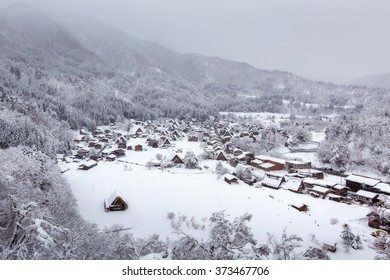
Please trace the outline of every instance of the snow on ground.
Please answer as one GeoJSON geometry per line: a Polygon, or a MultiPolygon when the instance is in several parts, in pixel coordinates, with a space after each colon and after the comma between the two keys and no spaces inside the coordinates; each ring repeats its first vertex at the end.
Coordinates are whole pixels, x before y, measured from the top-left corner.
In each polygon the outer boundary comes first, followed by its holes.
{"type": "MultiPolygon", "coordinates": [[[[155,158],[157,152],[167,156],[173,152],[169,149],[149,149],[142,152],[126,151],[126,157],[119,159],[142,165],[138,165],[121,162],[99,162],[97,166],[88,171],[77,170],[79,162],[66,164],[71,169],[64,174],[78,202],[80,212],[86,219],[103,227],[119,224],[131,228],[131,232],[136,236],[143,237],[156,233],[160,234],[162,238],[174,236],[166,213],[171,212],[186,215],[190,220],[193,216],[198,223],[207,227],[208,223],[204,218],[209,218],[213,212],[225,210],[233,218],[248,212],[254,215],[250,224],[256,239],[261,243],[267,242],[267,232],[280,236],[285,227],[290,234],[296,233],[304,239],[303,249],[309,246],[320,246],[325,242],[331,244],[338,243],[338,252],[329,254],[332,259],[372,259],[376,253],[365,244],[365,250],[353,251],[347,254],[342,247],[340,236],[342,224],[348,223],[354,232],[361,234],[364,240],[372,240],[365,216],[369,211],[368,206],[348,205],[326,200],[314,198],[308,195],[296,194],[283,189],[277,190],[251,187],[241,182],[237,185],[228,185],[221,177],[218,181],[217,175],[212,174],[216,161],[203,161],[201,166],[206,164],[210,166],[209,170],[190,170],[182,168],[173,168],[169,170],[149,169],[143,166],[148,160],[155,158]],[[128,202],[128,210],[121,212],[105,212],[103,206],[104,199],[111,195],[114,190],[128,202]],[[306,203],[310,210],[305,214],[289,206],[293,203],[306,203]],[[330,224],[330,218],[337,218],[340,222],[334,226],[330,224]],[[125,168],[125,164],[132,169],[125,168]]],[[[197,154],[201,153],[200,142],[179,141],[173,150],[183,149],[183,157],[186,149],[192,149],[197,154]]],[[[199,238],[207,236],[207,230],[195,230],[185,226],[184,230],[199,238]]],[[[144,143],[145,139],[134,139],[131,144],[144,143]]]]}
{"type": "MultiPolygon", "coordinates": [[[[287,158],[293,160],[299,159],[303,161],[306,161],[311,162],[314,167],[322,167],[325,165],[318,159],[317,152],[291,152],[288,148],[284,147],[278,147],[273,150],[273,152],[276,152],[282,154],[287,158]]],[[[314,149],[318,147],[318,142],[319,143],[323,141],[325,139],[325,135],[324,131],[319,132],[313,131],[312,132],[312,141],[317,142],[317,143],[315,143],[301,144],[299,147],[303,149],[309,149],[313,148],[314,149]]]]}
{"type": "Polygon", "coordinates": [[[323,141],[324,139],[325,141],[325,132],[323,131],[318,131],[320,132],[314,131],[312,131],[312,141],[319,142],[319,143],[323,141]]]}

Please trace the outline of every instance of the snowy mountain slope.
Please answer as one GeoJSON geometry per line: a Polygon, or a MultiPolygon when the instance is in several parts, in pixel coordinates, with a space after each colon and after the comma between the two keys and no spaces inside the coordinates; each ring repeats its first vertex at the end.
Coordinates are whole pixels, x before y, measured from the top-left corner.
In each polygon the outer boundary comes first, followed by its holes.
{"type": "MultiPolygon", "coordinates": [[[[52,18],[30,6],[23,4],[16,4],[0,11],[1,83],[6,86],[5,92],[11,92],[19,98],[26,101],[35,100],[40,108],[48,108],[50,117],[68,122],[72,128],[105,124],[118,118],[129,117],[143,119],[162,117],[188,116],[204,119],[211,115],[217,115],[219,111],[249,111],[288,112],[294,109],[306,113],[328,112],[345,105],[356,105],[368,95],[377,94],[377,90],[371,90],[363,87],[343,86],[308,80],[286,72],[261,70],[244,63],[234,62],[224,59],[193,54],[180,54],[153,43],[134,38],[121,31],[92,19],[70,15],[52,18]],[[294,105],[293,102],[322,104],[314,109],[294,105]]],[[[387,93],[382,90],[380,94],[387,93]]]]}
{"type": "Polygon", "coordinates": [[[348,81],[349,84],[366,86],[372,88],[381,88],[390,89],[390,74],[388,73],[382,73],[384,74],[375,75],[371,75],[358,78],[348,81]]]}
{"type": "Polygon", "coordinates": [[[259,97],[270,95],[278,96],[292,100],[300,100],[305,103],[316,101],[320,104],[344,105],[347,103],[354,104],[352,96],[366,94],[368,90],[361,87],[342,86],[329,83],[313,81],[282,71],[271,71],[258,69],[246,63],[235,62],[216,57],[208,57],[197,54],[180,54],[155,43],[132,37],[127,34],[108,25],[89,18],[67,15],[58,19],[61,25],[88,50],[96,54],[124,71],[129,71],[134,74],[160,76],[168,80],[173,80],[191,86],[205,94],[210,91],[221,93],[221,97],[234,91],[235,96],[240,95],[259,97]]]}
{"type": "Polygon", "coordinates": [[[0,10],[0,45],[7,51],[0,54],[3,56],[26,56],[32,54],[36,54],[30,58],[31,60],[44,53],[48,56],[59,56],[66,55],[71,50],[74,52],[81,52],[83,57],[89,59],[93,58],[92,54],[85,51],[80,43],[74,39],[57,24],[54,20],[30,6],[26,4],[16,4],[0,10]]]}

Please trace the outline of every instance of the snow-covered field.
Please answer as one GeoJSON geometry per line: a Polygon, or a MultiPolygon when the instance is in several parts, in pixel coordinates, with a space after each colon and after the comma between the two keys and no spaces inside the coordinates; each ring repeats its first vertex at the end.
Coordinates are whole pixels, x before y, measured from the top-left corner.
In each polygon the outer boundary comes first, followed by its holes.
{"type": "MultiPolygon", "coordinates": [[[[323,167],[324,165],[319,159],[316,152],[291,152],[288,148],[284,147],[279,147],[273,150],[284,155],[286,157],[293,160],[299,160],[311,162],[313,166],[318,167],[316,168],[323,167]]],[[[322,142],[325,138],[325,132],[321,131],[320,132],[312,131],[312,141],[319,143],[322,142]]],[[[311,148],[309,145],[313,145],[309,143],[306,147],[311,148]]],[[[316,144],[312,146],[314,148],[319,145],[317,144],[316,144]]]]}
{"type": "MultiPolygon", "coordinates": [[[[229,185],[212,173],[215,167],[215,161],[204,161],[200,166],[209,165],[209,170],[190,170],[182,168],[173,168],[169,170],[149,169],[143,166],[147,161],[154,158],[157,153],[169,155],[173,152],[169,149],[150,149],[142,152],[126,151],[126,157],[120,159],[141,165],[119,162],[99,162],[97,166],[88,171],[77,170],[79,163],[69,163],[70,170],[64,174],[77,200],[81,214],[87,219],[103,227],[119,224],[131,228],[131,232],[137,236],[146,236],[156,233],[164,237],[174,238],[167,214],[169,212],[186,215],[190,221],[193,216],[197,222],[206,226],[206,230],[197,230],[184,226],[184,230],[199,238],[207,236],[207,220],[213,212],[225,210],[233,218],[247,212],[254,215],[250,225],[256,238],[261,244],[267,241],[267,232],[280,236],[285,227],[290,234],[295,233],[303,238],[303,248],[310,246],[320,246],[325,242],[331,244],[338,243],[338,251],[334,254],[330,253],[331,259],[372,259],[376,252],[369,248],[367,241],[372,241],[371,230],[367,225],[365,217],[369,210],[367,206],[348,205],[312,197],[308,195],[296,194],[286,190],[273,190],[265,188],[255,188],[241,182],[237,185],[229,185]],[[340,235],[343,223],[348,223],[354,232],[362,235],[364,242],[364,250],[352,251],[346,254],[342,248],[340,235]],[[103,206],[104,199],[111,195],[114,190],[128,202],[128,210],[121,212],[105,212],[103,206]],[[289,205],[293,203],[306,203],[310,210],[306,213],[300,212],[289,205]],[[340,221],[335,226],[330,223],[331,218],[336,218],[340,221]]],[[[199,154],[201,150],[199,142],[189,142],[185,140],[177,142],[174,150],[182,149],[184,154],[188,148],[199,154]]],[[[136,139],[133,143],[145,141],[142,139],[136,139]]]]}

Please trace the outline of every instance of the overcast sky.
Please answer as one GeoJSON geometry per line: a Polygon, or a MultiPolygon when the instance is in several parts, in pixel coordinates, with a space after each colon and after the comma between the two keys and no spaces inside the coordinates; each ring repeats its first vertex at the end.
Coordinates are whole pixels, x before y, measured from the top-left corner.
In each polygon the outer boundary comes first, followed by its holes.
{"type": "MultiPolygon", "coordinates": [[[[313,79],[340,82],[366,75],[390,72],[390,0],[384,0],[25,0],[41,7],[60,9],[87,15],[108,23],[140,38],[156,42],[182,53],[197,53],[247,62],[259,68],[284,70],[313,79]]],[[[15,1],[11,0],[0,0],[2,6],[15,1]]]]}

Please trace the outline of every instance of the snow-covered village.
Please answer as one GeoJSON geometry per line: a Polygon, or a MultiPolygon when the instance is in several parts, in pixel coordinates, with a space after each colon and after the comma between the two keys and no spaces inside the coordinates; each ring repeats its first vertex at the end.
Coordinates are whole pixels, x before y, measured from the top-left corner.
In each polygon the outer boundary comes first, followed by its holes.
{"type": "MultiPolygon", "coordinates": [[[[75,148],[70,155],[58,154],[57,159],[62,173],[69,182],[83,216],[102,227],[118,225],[140,237],[155,234],[167,239],[176,230],[200,239],[208,238],[208,217],[218,211],[234,218],[248,212],[254,216],[249,223],[257,240],[267,244],[271,236],[280,236],[284,233],[297,235],[297,254],[300,248],[321,248],[328,257],[334,259],[354,259],[375,258],[376,251],[371,246],[380,239],[385,238],[390,228],[390,211],[380,208],[390,203],[390,184],[378,178],[360,174],[338,172],[321,164],[316,157],[318,146],[325,136],[325,132],[317,131],[308,123],[298,119],[291,121],[287,115],[263,114],[259,117],[248,114],[238,117],[234,114],[224,114],[222,119],[203,123],[191,120],[164,119],[153,121],[131,121],[99,127],[92,131],[81,130],[74,136],[75,148]],[[254,153],[260,144],[274,146],[267,155],[254,153]],[[346,232],[355,238],[347,246],[341,234],[346,232]],[[288,129],[282,127],[291,124],[288,129]]],[[[244,247],[235,253],[247,254],[244,247]]],[[[310,254],[309,250],[300,254],[310,254]]]]}
{"type": "Polygon", "coordinates": [[[379,1],[309,1],[166,0],[96,1],[0,0],[0,263],[16,260],[115,260],[143,262],[173,263],[177,260],[222,261],[326,260],[333,265],[339,260],[390,260],[390,61],[386,60],[390,46],[386,27],[390,25],[389,5],[379,1]]]}

